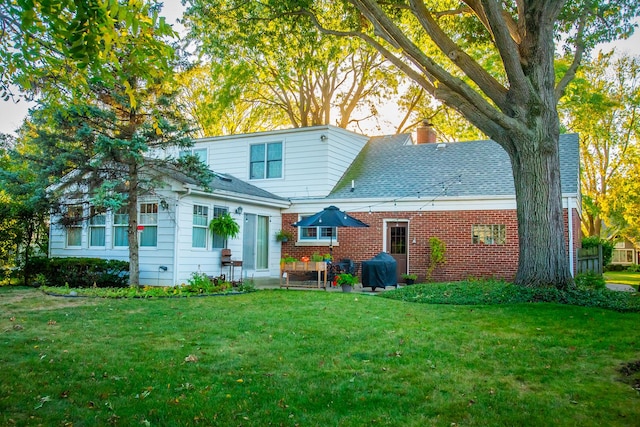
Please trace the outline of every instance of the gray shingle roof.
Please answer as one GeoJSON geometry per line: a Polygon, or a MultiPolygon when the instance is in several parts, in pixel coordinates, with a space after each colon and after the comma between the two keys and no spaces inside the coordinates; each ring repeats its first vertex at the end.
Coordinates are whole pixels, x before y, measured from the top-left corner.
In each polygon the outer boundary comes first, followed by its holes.
{"type": "MultiPolygon", "coordinates": [[[[329,196],[329,198],[345,199],[358,198],[409,198],[418,196],[422,197],[453,196],[509,196],[515,194],[514,186],[509,156],[496,142],[489,140],[434,144],[413,145],[408,134],[394,136],[375,137],[370,140],[329,196]],[[356,185],[351,192],[352,179],[356,185]]],[[[560,135],[560,164],[563,193],[578,193],[579,173],[579,150],[577,134],[560,135]]]]}
{"type": "MultiPolygon", "coordinates": [[[[209,186],[212,193],[218,191],[231,192],[239,195],[243,195],[283,201],[289,200],[281,197],[248,183],[229,174],[214,172],[213,178],[209,182],[209,186]]],[[[180,182],[187,184],[198,186],[200,185],[198,181],[182,172],[170,164],[163,164],[160,168],[156,168],[162,175],[167,175],[180,182]]]]}

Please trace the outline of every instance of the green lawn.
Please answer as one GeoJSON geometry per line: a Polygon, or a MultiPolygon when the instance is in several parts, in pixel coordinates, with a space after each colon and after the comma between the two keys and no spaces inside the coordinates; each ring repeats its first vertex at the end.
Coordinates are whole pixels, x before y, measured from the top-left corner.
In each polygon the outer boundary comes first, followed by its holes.
{"type": "Polygon", "coordinates": [[[512,426],[516,425],[617,426],[639,425],[640,397],[633,380],[618,370],[640,360],[640,313],[619,313],[610,310],[544,303],[476,306],[417,304],[364,295],[329,292],[274,290],[233,296],[150,299],[107,299],[50,297],[34,290],[0,288],[0,425],[94,425],[339,426],[385,425],[390,426],[512,426]]]}
{"type": "Polygon", "coordinates": [[[624,284],[633,286],[637,289],[640,282],[640,273],[636,272],[620,271],[610,271],[604,273],[604,277],[607,283],[624,284]]]}

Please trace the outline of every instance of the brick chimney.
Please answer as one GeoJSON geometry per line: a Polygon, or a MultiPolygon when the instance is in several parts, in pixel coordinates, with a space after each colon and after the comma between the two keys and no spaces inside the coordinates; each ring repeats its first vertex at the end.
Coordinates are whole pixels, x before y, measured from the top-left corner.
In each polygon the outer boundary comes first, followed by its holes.
{"type": "Polygon", "coordinates": [[[417,127],[416,138],[416,144],[420,144],[435,143],[437,142],[437,138],[436,133],[431,123],[427,120],[423,120],[421,124],[417,127]]]}

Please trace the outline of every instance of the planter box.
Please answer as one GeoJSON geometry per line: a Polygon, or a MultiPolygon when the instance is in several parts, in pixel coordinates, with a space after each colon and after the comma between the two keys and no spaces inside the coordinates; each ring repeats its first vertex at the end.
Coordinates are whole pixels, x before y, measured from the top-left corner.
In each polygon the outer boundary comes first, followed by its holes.
{"type": "Polygon", "coordinates": [[[326,274],[322,275],[321,272],[327,272],[327,263],[322,261],[320,262],[306,262],[298,261],[294,262],[281,264],[280,285],[282,288],[283,284],[283,276],[286,276],[285,287],[289,287],[289,274],[284,274],[291,272],[302,272],[317,271],[317,285],[319,289],[322,282],[326,290],[326,274]],[[324,276],[323,280],[320,279],[324,276]]]}

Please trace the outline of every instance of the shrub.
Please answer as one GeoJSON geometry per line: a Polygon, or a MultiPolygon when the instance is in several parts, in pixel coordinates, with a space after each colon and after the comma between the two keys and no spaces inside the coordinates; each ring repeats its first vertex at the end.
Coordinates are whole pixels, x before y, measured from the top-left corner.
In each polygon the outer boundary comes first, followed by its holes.
{"type": "Polygon", "coordinates": [[[38,257],[32,259],[26,268],[30,268],[30,276],[39,278],[38,285],[45,284],[49,286],[67,286],[75,288],[98,287],[129,287],[129,263],[126,261],[91,258],[52,258],[38,257]]]}
{"type": "Polygon", "coordinates": [[[630,272],[640,272],[640,265],[636,264],[632,264],[628,266],[626,270],[630,272]]]}
{"type": "Polygon", "coordinates": [[[472,282],[463,281],[459,282],[427,284],[421,284],[384,292],[381,297],[417,303],[471,305],[534,303],[547,302],[609,309],[622,312],[640,312],[640,297],[638,293],[619,292],[606,289],[590,289],[580,288],[565,290],[561,290],[554,287],[536,288],[527,288],[500,281],[490,280],[479,280],[472,282]]]}
{"type": "Polygon", "coordinates": [[[603,276],[594,272],[589,271],[589,272],[577,274],[575,278],[575,282],[577,286],[582,288],[601,289],[605,288],[606,284],[605,280],[603,276]]]}
{"type": "Polygon", "coordinates": [[[229,282],[225,282],[215,283],[204,272],[194,272],[186,284],[181,285],[181,293],[186,294],[209,294],[222,292],[231,288],[232,286],[229,282]]]}

